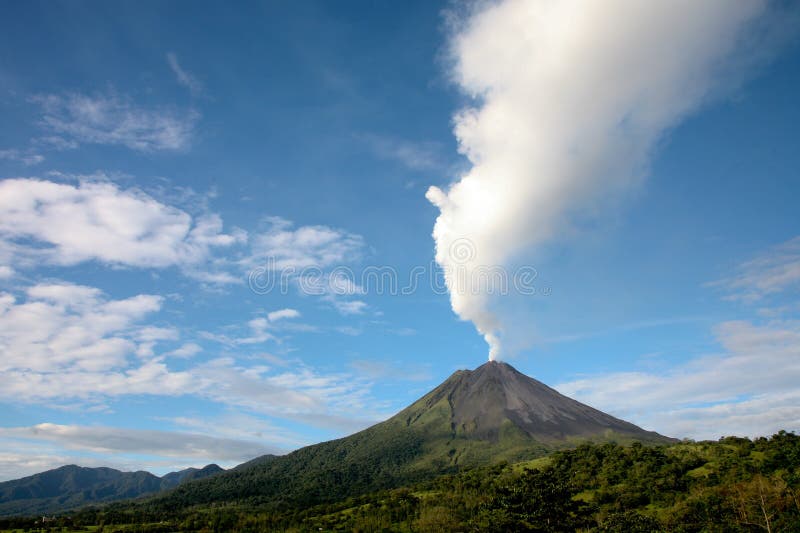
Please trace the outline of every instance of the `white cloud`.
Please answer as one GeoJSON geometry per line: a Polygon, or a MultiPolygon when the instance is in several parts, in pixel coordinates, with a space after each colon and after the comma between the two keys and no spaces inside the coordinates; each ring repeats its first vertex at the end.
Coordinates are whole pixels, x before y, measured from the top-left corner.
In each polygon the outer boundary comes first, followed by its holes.
{"type": "Polygon", "coordinates": [[[160,310],[163,300],[160,296],[143,294],[120,300],[109,300],[99,289],[60,282],[30,286],[23,301],[8,293],[0,293],[0,350],[3,354],[0,365],[4,385],[0,390],[0,401],[48,403],[55,399],[69,399],[95,403],[105,397],[135,394],[181,395],[197,391],[204,385],[188,372],[171,372],[161,358],[154,356],[153,348],[159,340],[176,338],[168,328],[157,328],[141,324],[143,319],[160,310]]]}
{"type": "Polygon", "coordinates": [[[356,315],[363,314],[368,307],[366,302],[359,300],[352,300],[348,301],[340,300],[333,300],[332,303],[338,312],[343,315],[356,315]]]}
{"type": "Polygon", "coordinates": [[[14,269],[6,265],[0,265],[0,280],[10,279],[10,278],[14,277],[15,273],[14,269]]]}
{"type": "Polygon", "coordinates": [[[292,309],[287,308],[269,312],[267,315],[267,317],[270,322],[274,322],[279,320],[297,318],[301,316],[299,311],[292,309]]]}
{"type": "Polygon", "coordinates": [[[164,353],[164,357],[190,358],[202,352],[202,347],[196,343],[190,343],[185,343],[178,348],[174,350],[164,353]]]}
{"type": "MultiPolygon", "coordinates": [[[[357,418],[374,411],[368,400],[369,384],[348,374],[322,374],[296,361],[280,361],[283,366],[278,372],[265,365],[244,365],[229,357],[197,362],[178,371],[170,368],[168,357],[191,357],[202,350],[196,343],[188,342],[170,351],[159,350],[159,343],[177,341],[180,335],[173,328],[143,323],[144,319],[161,309],[163,298],[152,295],[140,295],[118,300],[109,299],[97,288],[59,282],[30,286],[21,300],[9,293],[0,293],[0,373],[3,379],[0,401],[47,404],[77,402],[88,407],[115,398],[134,395],[174,396],[190,395],[278,417],[308,416],[318,423],[357,418]]],[[[248,323],[249,337],[230,341],[233,346],[255,344],[271,337],[269,319],[258,317],[248,323]]],[[[281,309],[284,320],[293,314],[281,309]]]]}
{"type": "Polygon", "coordinates": [[[290,221],[277,217],[266,219],[270,227],[266,231],[251,237],[251,256],[241,263],[251,266],[257,265],[250,273],[251,288],[258,293],[264,294],[274,290],[285,290],[294,285],[302,295],[317,296],[330,303],[340,314],[361,314],[368,305],[361,301],[343,301],[342,297],[364,294],[364,289],[353,281],[354,274],[347,267],[362,259],[366,246],[361,236],[327,226],[301,226],[296,229],[290,221]]]}
{"type": "MultiPolygon", "coordinates": [[[[223,334],[207,332],[201,334],[206,338],[229,346],[259,344],[271,340],[279,341],[273,334],[271,330],[284,328],[283,324],[275,324],[275,322],[280,322],[287,319],[298,318],[300,315],[299,311],[292,309],[281,309],[279,310],[267,313],[266,317],[261,316],[251,319],[246,324],[248,332],[243,335],[223,334]]],[[[241,327],[233,325],[226,328],[228,330],[237,330],[241,331],[241,327]]]]}
{"type": "MultiPolygon", "coordinates": [[[[14,380],[9,373],[18,372],[34,372],[53,373],[73,371],[102,371],[125,366],[126,357],[136,349],[135,333],[137,323],[147,315],[160,309],[163,298],[152,295],[140,295],[122,300],[106,300],[98,289],[65,283],[38,284],[28,289],[26,301],[18,303],[13,295],[0,292],[0,350],[4,354],[0,364],[0,372],[6,373],[7,382],[3,396],[10,395],[14,380]]],[[[23,397],[28,395],[21,391],[23,397]]]]}
{"type": "Polygon", "coordinates": [[[129,97],[110,92],[106,94],[85,95],[76,93],[44,95],[32,98],[42,109],[41,125],[52,134],[46,138],[54,141],[56,147],[63,149],[82,143],[125,146],[131,149],[144,152],[186,150],[190,145],[194,128],[200,116],[195,110],[181,111],[172,108],[136,106],[129,97]]]}
{"type": "Polygon", "coordinates": [[[0,241],[8,254],[26,262],[44,261],[60,265],[71,265],[93,260],[114,265],[138,267],[156,267],[179,266],[190,275],[212,275],[213,271],[203,271],[212,250],[243,242],[247,236],[239,230],[224,234],[221,217],[212,213],[194,218],[186,212],[162,203],[138,189],[123,190],[113,183],[102,181],[83,181],[76,185],[35,179],[9,179],[0,181],[0,241]]]}
{"type": "Polygon", "coordinates": [[[365,245],[362,237],[342,230],[320,225],[301,226],[296,229],[291,221],[278,217],[267,218],[269,230],[252,236],[252,248],[253,256],[247,263],[265,264],[271,268],[281,270],[294,269],[296,274],[301,270],[308,267],[316,267],[322,269],[327,267],[351,264],[362,256],[365,245]]]}
{"type": "Polygon", "coordinates": [[[268,328],[270,327],[269,322],[266,318],[260,317],[248,321],[248,325],[251,331],[251,337],[239,338],[235,340],[235,344],[254,344],[261,343],[274,338],[271,334],[267,332],[268,328]]]}
{"type": "Polygon", "coordinates": [[[461,150],[473,167],[446,191],[431,186],[426,197],[441,210],[434,229],[437,262],[444,267],[453,309],[462,319],[472,321],[490,346],[490,359],[501,355],[501,339],[524,333],[502,329],[510,317],[499,315],[488,295],[479,286],[459,290],[454,272],[466,269],[466,279],[478,279],[469,273],[480,266],[505,265],[546,241],[571,234],[575,217],[585,221],[609,206],[644,176],[649,158],[660,137],[706,100],[721,78],[732,81],[730,61],[751,24],[764,14],[767,3],[761,0],[730,2],[726,0],[663,2],[631,0],[535,2],[507,0],[499,2],[477,2],[465,18],[455,22],[451,44],[454,81],[476,103],[455,115],[455,133],[461,150]]]}
{"type": "Polygon", "coordinates": [[[176,54],[170,51],[166,56],[168,64],[175,75],[179,84],[189,89],[193,95],[198,95],[204,92],[203,84],[196,78],[182,67],[178,61],[176,54]]]}
{"type": "Polygon", "coordinates": [[[759,325],[744,321],[730,321],[719,324],[715,330],[716,339],[724,349],[722,353],[698,357],[662,373],[633,371],[591,376],[556,385],[559,391],[589,404],[672,436],[699,438],[717,438],[725,434],[768,435],[780,429],[800,430],[797,383],[800,383],[800,322],[782,321],[759,325]]]}
{"type": "Polygon", "coordinates": [[[710,284],[721,288],[729,293],[729,299],[738,300],[751,303],[785,290],[800,287],[800,236],[791,239],[740,265],[736,275],[710,284]]]}

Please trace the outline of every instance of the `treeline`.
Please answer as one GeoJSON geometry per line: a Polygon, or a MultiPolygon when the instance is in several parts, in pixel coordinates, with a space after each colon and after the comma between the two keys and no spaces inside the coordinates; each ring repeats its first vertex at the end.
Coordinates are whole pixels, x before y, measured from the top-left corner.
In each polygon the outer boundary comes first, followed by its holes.
{"type": "Polygon", "coordinates": [[[716,531],[800,531],[800,436],[782,431],[769,439],[724,438],[717,442],[689,442],[663,447],[603,445],[586,444],[530,463],[479,468],[398,489],[375,492],[322,505],[273,508],[247,504],[203,505],[174,513],[142,503],[135,506],[112,505],[106,508],[86,510],[71,517],[75,525],[102,525],[102,531],[161,532],[171,531],[238,532],[277,531],[424,531],[526,531],[549,532],[569,531],[644,532],[669,531],[683,532],[716,531]]]}

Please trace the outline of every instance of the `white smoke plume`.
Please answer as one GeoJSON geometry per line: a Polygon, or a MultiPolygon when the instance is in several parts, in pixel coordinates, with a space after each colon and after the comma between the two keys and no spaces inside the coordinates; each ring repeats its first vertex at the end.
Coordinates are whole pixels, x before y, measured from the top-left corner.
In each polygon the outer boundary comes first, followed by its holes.
{"type": "Polygon", "coordinates": [[[469,285],[474,270],[483,265],[503,265],[543,243],[566,233],[572,218],[609,205],[644,176],[650,154],[660,138],[719,88],[720,82],[733,83],[733,63],[742,63],[742,53],[753,44],[753,33],[770,9],[766,0],[507,0],[475,5],[469,14],[456,21],[451,43],[454,82],[475,104],[454,115],[454,132],[460,148],[472,167],[446,191],[432,186],[425,196],[440,209],[433,233],[436,244],[436,261],[443,267],[453,309],[461,319],[472,321],[490,346],[489,360],[502,356],[503,321],[490,308],[490,297],[479,287],[469,285]],[[467,287],[459,286],[454,271],[466,272],[467,287]]]}

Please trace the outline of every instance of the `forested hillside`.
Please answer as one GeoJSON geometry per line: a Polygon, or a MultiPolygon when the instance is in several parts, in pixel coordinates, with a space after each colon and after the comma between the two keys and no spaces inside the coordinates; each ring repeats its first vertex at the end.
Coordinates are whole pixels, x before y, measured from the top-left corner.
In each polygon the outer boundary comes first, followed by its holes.
{"type": "Polygon", "coordinates": [[[481,467],[397,489],[376,492],[328,504],[309,507],[284,505],[280,510],[245,504],[217,506],[200,505],[176,513],[145,502],[135,505],[113,504],[105,508],[86,510],[72,517],[73,525],[103,525],[102,531],[319,531],[563,531],[606,531],[610,532],[697,531],[800,531],[800,437],[783,431],[773,437],[753,440],[731,437],[715,442],[686,442],[670,446],[650,447],[641,445],[587,444],[528,462],[481,467]]]}
{"type": "Polygon", "coordinates": [[[134,498],[173,488],[183,483],[216,475],[225,470],[212,463],[201,469],[191,468],[167,474],[160,478],[146,471],[126,472],[104,467],[92,468],[68,465],[23,478],[0,483],[0,516],[47,514],[67,511],[94,503],[107,502],[134,498]]]}

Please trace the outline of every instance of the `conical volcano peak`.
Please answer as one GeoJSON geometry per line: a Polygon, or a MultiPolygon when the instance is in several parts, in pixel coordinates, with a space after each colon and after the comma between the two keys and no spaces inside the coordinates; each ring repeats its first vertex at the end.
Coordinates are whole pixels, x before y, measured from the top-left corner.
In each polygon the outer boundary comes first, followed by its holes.
{"type": "MultiPolygon", "coordinates": [[[[489,361],[474,369],[458,371],[412,407],[430,409],[446,400],[451,426],[455,434],[468,438],[495,440],[505,431],[513,428],[528,437],[541,442],[563,441],[574,438],[586,438],[614,434],[623,437],[649,441],[664,439],[659,435],[646,431],[634,425],[597,410],[561,394],[544,384],[523,374],[509,364],[501,361],[489,361]]],[[[412,420],[425,420],[418,410],[412,420]]]]}

